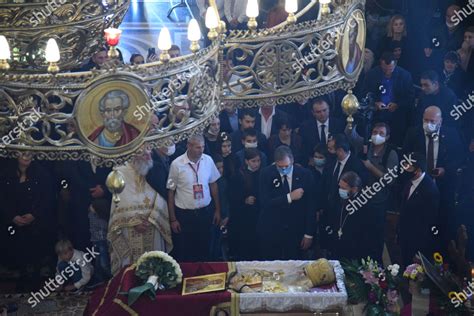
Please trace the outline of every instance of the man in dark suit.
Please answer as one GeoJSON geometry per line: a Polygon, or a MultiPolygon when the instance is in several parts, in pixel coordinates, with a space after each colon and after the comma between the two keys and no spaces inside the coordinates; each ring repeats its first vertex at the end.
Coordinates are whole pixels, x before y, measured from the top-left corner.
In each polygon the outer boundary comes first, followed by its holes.
{"type": "Polygon", "coordinates": [[[316,145],[321,144],[326,144],[330,136],[333,135],[344,132],[344,122],[338,119],[330,117],[330,112],[328,103],[323,98],[318,98],[313,102],[312,111],[314,118],[306,121],[301,127],[299,133],[302,138],[303,148],[303,160],[307,165],[308,159],[312,159],[312,152],[316,145]]]}
{"type": "Polygon", "coordinates": [[[425,109],[423,116],[423,126],[414,127],[409,129],[403,148],[404,153],[413,152],[417,152],[424,153],[424,157],[427,162],[427,172],[435,181],[441,195],[439,229],[442,237],[444,248],[449,238],[450,219],[455,207],[455,195],[457,172],[465,160],[465,147],[459,134],[456,129],[444,126],[442,114],[441,110],[435,106],[431,106],[425,109]]]}
{"type": "MultiPolygon", "coordinates": [[[[244,148],[242,141],[243,131],[249,128],[255,128],[256,115],[255,111],[249,109],[245,109],[239,112],[239,129],[231,134],[232,151],[237,152],[244,148]]],[[[261,132],[257,131],[257,135],[258,149],[265,153],[268,157],[267,139],[261,132]]]]}
{"type": "Polygon", "coordinates": [[[220,131],[230,134],[239,130],[239,114],[237,108],[231,103],[224,103],[224,110],[221,111],[219,115],[220,123],[220,131]]]}
{"type": "Polygon", "coordinates": [[[88,209],[93,199],[103,198],[111,201],[111,195],[105,184],[107,177],[111,170],[110,168],[98,167],[93,162],[81,161],[65,161],[60,166],[60,177],[68,183],[67,189],[70,193],[68,216],[69,226],[71,230],[66,232],[67,236],[73,242],[75,249],[84,250],[91,245],[90,237],[88,213],[88,209]]]}
{"type": "Polygon", "coordinates": [[[262,259],[267,260],[279,260],[300,259],[303,252],[311,247],[316,225],[316,214],[312,195],[313,181],[311,173],[307,170],[294,164],[293,156],[290,148],[286,146],[279,146],[275,152],[275,164],[263,169],[260,180],[260,199],[261,211],[257,227],[262,259]]]}
{"type": "Polygon", "coordinates": [[[269,106],[265,105],[260,108],[256,117],[255,126],[256,130],[264,134],[268,140],[270,136],[278,134],[278,130],[279,122],[287,119],[287,114],[284,112],[278,109],[274,106],[269,106]]]}
{"type": "Polygon", "coordinates": [[[392,127],[392,143],[399,146],[402,144],[407,126],[407,120],[412,111],[415,95],[412,77],[409,72],[396,65],[396,61],[395,56],[391,53],[384,53],[380,60],[380,65],[369,71],[366,76],[363,86],[363,96],[370,92],[375,96],[376,104],[376,111],[374,115],[374,123],[383,122],[392,127]]]}
{"type": "Polygon", "coordinates": [[[168,191],[166,187],[167,183],[168,176],[170,168],[170,156],[174,155],[176,149],[175,145],[171,145],[173,146],[161,147],[153,151],[152,155],[153,163],[153,167],[149,171],[146,176],[146,180],[149,185],[156,191],[167,201],[168,195],[168,191]]]}
{"type": "Polygon", "coordinates": [[[416,253],[420,251],[425,254],[432,254],[438,241],[436,236],[432,230],[437,223],[439,204],[439,192],[433,180],[426,171],[426,160],[424,154],[420,153],[411,153],[412,163],[404,165],[404,172],[408,174],[408,180],[405,184],[401,199],[401,206],[398,239],[402,254],[403,265],[406,266],[413,263],[413,259],[416,253]]]}
{"type": "Polygon", "coordinates": [[[356,173],[361,179],[363,185],[367,184],[368,178],[368,173],[367,169],[359,158],[351,152],[349,142],[345,135],[341,134],[334,135],[336,154],[336,160],[331,161],[324,170],[323,175],[323,186],[325,191],[323,196],[328,198],[326,207],[337,199],[337,193],[339,186],[339,181],[342,174],[351,171],[356,173]]]}
{"type": "MultiPolygon", "coordinates": [[[[457,97],[453,91],[449,88],[440,83],[439,77],[437,73],[433,71],[427,71],[421,75],[421,86],[423,93],[420,97],[414,116],[412,118],[412,125],[418,125],[421,120],[422,120],[424,112],[427,107],[435,105],[440,108],[442,112],[446,114],[450,113],[454,106],[457,105],[457,97]]],[[[451,115],[445,115],[444,120],[444,125],[457,128],[458,124],[451,115]]]]}

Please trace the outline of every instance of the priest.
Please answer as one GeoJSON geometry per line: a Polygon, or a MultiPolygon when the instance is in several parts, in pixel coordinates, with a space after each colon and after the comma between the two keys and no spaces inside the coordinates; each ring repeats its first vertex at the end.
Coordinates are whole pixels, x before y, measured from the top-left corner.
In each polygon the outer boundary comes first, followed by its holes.
{"type": "Polygon", "coordinates": [[[137,156],[130,162],[118,168],[125,178],[125,189],[119,194],[120,200],[119,204],[112,202],[108,234],[108,239],[111,244],[111,257],[112,273],[116,274],[122,267],[133,263],[145,252],[155,250],[170,252],[172,248],[172,243],[167,204],[164,198],[147,183],[146,178],[147,173],[153,166],[153,161],[150,152],[145,150],[143,154],[137,156]]]}

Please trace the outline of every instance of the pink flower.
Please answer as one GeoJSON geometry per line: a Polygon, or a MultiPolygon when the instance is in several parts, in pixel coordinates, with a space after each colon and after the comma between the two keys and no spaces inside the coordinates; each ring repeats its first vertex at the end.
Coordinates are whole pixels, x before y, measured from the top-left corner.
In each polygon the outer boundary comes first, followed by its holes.
{"type": "Polygon", "coordinates": [[[361,272],[360,272],[365,280],[365,283],[373,285],[378,285],[378,279],[372,272],[368,271],[363,271],[361,272]]]}

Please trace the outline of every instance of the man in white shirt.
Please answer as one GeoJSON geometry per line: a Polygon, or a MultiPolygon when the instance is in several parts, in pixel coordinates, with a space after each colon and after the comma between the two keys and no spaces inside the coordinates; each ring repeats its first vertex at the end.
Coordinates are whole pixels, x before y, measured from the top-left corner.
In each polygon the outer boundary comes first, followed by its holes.
{"type": "Polygon", "coordinates": [[[206,261],[209,251],[209,241],[211,228],[210,214],[212,200],[214,205],[214,214],[212,224],[220,225],[220,204],[218,196],[218,189],[216,181],[219,179],[220,175],[211,157],[203,153],[205,144],[204,139],[200,134],[188,138],[187,151],[172,162],[167,184],[169,190],[168,199],[168,206],[170,222],[173,233],[174,255],[178,261],[206,261]]]}
{"type": "Polygon", "coordinates": [[[230,29],[235,29],[239,27],[239,23],[241,25],[247,21],[246,10],[248,0],[226,0],[224,4],[224,8],[225,16],[227,20],[230,29]]]}
{"type": "MultiPolygon", "coordinates": [[[[200,15],[204,20],[206,15],[207,9],[209,6],[209,1],[207,0],[196,0],[196,4],[198,7],[200,15]]],[[[223,19],[225,17],[224,8],[224,3],[227,1],[225,0],[215,0],[218,12],[221,19],[223,19]]]]}

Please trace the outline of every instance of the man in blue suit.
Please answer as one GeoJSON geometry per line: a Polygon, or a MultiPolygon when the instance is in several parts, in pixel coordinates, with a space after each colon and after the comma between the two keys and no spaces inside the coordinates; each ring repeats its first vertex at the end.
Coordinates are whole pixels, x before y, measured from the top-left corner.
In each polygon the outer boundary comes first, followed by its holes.
{"type": "Polygon", "coordinates": [[[290,148],[286,146],[280,146],[275,151],[275,164],[263,169],[260,180],[260,195],[261,211],[257,227],[262,259],[267,260],[279,260],[300,259],[303,252],[311,247],[316,226],[316,211],[314,207],[314,198],[311,194],[313,186],[313,180],[310,171],[294,164],[294,159],[290,148]]]}
{"type": "Polygon", "coordinates": [[[374,123],[382,122],[387,124],[392,127],[391,142],[400,147],[403,141],[406,129],[408,126],[408,120],[413,111],[415,94],[414,90],[412,77],[409,72],[398,66],[397,67],[395,56],[391,53],[384,53],[380,60],[380,65],[369,71],[366,76],[363,86],[363,93],[364,97],[368,93],[375,95],[376,109],[374,116],[374,123]]]}

